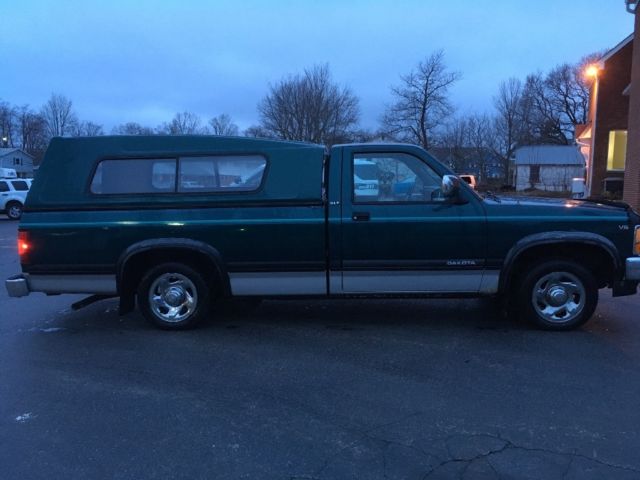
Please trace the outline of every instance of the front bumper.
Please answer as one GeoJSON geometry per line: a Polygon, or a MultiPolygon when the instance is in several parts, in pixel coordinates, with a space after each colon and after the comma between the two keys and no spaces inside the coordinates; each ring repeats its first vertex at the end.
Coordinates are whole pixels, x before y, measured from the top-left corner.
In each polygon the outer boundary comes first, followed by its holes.
{"type": "Polygon", "coordinates": [[[5,281],[5,286],[9,296],[12,297],[21,297],[29,295],[30,291],[28,282],[26,278],[21,274],[15,275],[9,278],[5,281]]]}
{"type": "Polygon", "coordinates": [[[632,257],[626,259],[625,280],[640,281],[640,257],[632,257]]]}
{"type": "Polygon", "coordinates": [[[632,257],[626,259],[625,266],[625,275],[623,279],[618,281],[615,281],[612,286],[612,292],[614,297],[632,295],[637,294],[637,287],[640,280],[640,257],[632,257]]]}

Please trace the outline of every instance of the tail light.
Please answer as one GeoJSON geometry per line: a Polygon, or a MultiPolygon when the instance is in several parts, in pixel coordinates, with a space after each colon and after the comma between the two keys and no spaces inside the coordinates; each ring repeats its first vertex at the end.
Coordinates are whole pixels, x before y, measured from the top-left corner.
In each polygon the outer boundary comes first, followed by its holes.
{"type": "Polygon", "coordinates": [[[21,257],[27,254],[31,249],[31,245],[29,241],[27,232],[23,231],[18,231],[18,238],[17,242],[18,252],[21,257]]]}
{"type": "Polygon", "coordinates": [[[640,225],[635,227],[634,242],[634,248],[633,250],[635,255],[640,255],[640,225]]]}

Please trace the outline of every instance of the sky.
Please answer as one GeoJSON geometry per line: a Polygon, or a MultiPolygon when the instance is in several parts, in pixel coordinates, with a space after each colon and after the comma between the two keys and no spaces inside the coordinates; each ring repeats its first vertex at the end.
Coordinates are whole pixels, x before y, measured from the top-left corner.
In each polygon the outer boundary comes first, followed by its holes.
{"type": "Polygon", "coordinates": [[[422,59],[442,48],[448,68],[463,75],[450,93],[459,113],[490,112],[493,97],[501,80],[538,71],[545,72],[561,62],[575,63],[587,54],[613,47],[633,30],[633,17],[625,11],[624,0],[481,0],[322,0],[234,0],[107,0],[103,1],[27,0],[0,0],[2,24],[0,31],[0,99],[15,105],[28,104],[37,109],[55,92],[69,97],[79,118],[102,124],[108,133],[114,125],[132,121],[153,127],[171,119],[176,112],[191,111],[206,119],[227,112],[242,129],[258,123],[257,103],[268,93],[269,85],[314,65],[328,63],[336,83],[349,86],[360,99],[361,127],[375,129],[386,105],[392,100],[389,90],[422,59]]]}

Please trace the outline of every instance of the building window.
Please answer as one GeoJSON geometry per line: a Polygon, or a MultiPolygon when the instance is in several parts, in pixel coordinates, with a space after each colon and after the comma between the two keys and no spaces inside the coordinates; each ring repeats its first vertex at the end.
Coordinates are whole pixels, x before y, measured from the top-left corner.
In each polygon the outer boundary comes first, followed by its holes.
{"type": "Polygon", "coordinates": [[[15,158],[12,160],[14,160],[13,164],[16,165],[21,165],[21,163],[20,158],[15,158]]]}
{"type": "Polygon", "coordinates": [[[540,165],[532,165],[528,168],[530,168],[529,181],[533,187],[536,184],[540,183],[540,165]]]}
{"type": "Polygon", "coordinates": [[[627,130],[612,130],[609,134],[608,154],[607,161],[607,171],[624,171],[625,166],[627,139],[627,130]]]}

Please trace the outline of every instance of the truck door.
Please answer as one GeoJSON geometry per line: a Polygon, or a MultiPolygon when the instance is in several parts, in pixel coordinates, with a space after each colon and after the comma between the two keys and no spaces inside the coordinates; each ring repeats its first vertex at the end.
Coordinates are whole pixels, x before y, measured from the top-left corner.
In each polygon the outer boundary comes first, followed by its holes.
{"type": "MultiPolygon", "coordinates": [[[[342,293],[472,293],[497,289],[498,272],[485,271],[486,234],[485,215],[481,200],[463,185],[461,188],[465,203],[455,203],[444,198],[440,189],[445,169],[416,146],[343,146],[342,153],[341,249],[342,293]]],[[[337,293],[335,281],[332,290],[337,293]]]]}

